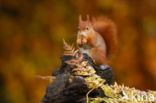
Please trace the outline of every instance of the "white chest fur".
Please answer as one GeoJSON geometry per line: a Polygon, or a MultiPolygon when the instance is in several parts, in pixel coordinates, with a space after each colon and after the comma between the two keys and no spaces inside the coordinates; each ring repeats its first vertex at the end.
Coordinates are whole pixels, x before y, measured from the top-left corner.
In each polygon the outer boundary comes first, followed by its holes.
{"type": "Polygon", "coordinates": [[[85,53],[89,56],[91,56],[91,49],[87,48],[82,48],[79,50],[83,53],[85,53]]]}

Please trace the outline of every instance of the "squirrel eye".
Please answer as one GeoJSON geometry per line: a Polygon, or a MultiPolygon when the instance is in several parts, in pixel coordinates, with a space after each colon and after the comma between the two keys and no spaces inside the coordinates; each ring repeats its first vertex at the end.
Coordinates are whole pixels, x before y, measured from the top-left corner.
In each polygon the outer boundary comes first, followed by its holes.
{"type": "Polygon", "coordinates": [[[89,30],[88,26],[87,25],[86,30],[89,30]]]}

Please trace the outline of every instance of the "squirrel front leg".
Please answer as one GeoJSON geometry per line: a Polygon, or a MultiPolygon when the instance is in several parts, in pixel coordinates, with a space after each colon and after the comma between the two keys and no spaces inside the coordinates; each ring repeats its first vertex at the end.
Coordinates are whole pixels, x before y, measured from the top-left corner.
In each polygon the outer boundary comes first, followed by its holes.
{"type": "Polygon", "coordinates": [[[86,37],[82,35],[78,35],[77,38],[77,43],[79,47],[81,47],[85,44],[87,43],[87,38],[86,37]]]}

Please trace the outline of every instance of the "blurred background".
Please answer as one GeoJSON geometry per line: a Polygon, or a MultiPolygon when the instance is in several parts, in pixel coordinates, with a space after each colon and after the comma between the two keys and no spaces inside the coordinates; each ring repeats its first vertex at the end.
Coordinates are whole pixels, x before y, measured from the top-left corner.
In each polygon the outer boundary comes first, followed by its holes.
{"type": "Polygon", "coordinates": [[[61,62],[59,56],[63,53],[63,49],[62,38],[63,38],[69,43],[75,43],[78,24],[78,17],[81,13],[84,19],[87,13],[94,16],[104,15],[112,19],[115,23],[117,27],[118,33],[118,47],[115,54],[109,63],[109,64],[113,69],[115,76],[115,80],[120,84],[124,84],[130,87],[135,87],[142,90],[156,90],[156,0],[87,0],[0,0],[0,93],[0,103],[39,103],[45,92],[46,87],[49,83],[48,81],[37,79],[35,75],[44,75],[42,76],[50,75],[55,69],[59,68],[61,62]]]}

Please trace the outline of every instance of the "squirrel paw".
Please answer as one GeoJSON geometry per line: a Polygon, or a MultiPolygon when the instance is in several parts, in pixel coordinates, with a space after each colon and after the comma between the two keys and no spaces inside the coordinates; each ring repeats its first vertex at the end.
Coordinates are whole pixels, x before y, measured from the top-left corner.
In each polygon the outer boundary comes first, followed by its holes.
{"type": "Polygon", "coordinates": [[[103,70],[109,69],[111,68],[107,65],[100,65],[100,69],[103,70]]]}

